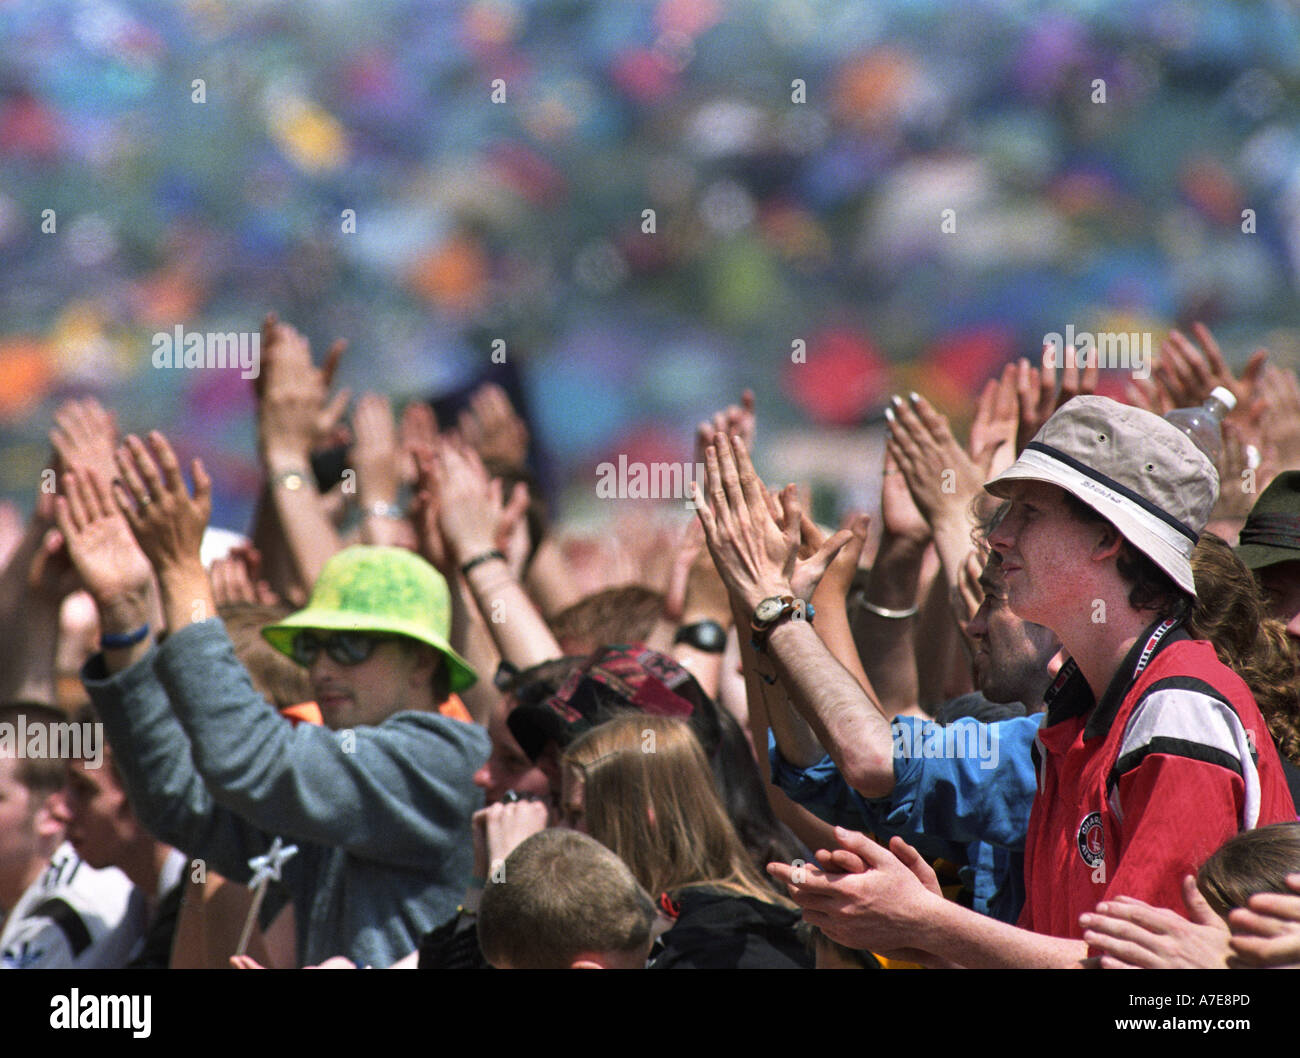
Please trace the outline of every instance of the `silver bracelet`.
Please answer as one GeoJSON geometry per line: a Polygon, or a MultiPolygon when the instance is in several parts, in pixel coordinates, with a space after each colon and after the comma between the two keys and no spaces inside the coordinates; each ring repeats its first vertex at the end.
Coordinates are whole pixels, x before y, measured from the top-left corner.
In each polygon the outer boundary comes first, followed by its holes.
{"type": "Polygon", "coordinates": [[[905,619],[917,615],[919,608],[918,604],[906,609],[893,609],[882,607],[872,603],[866,599],[864,594],[858,598],[862,606],[870,612],[882,618],[891,619],[905,619]]]}
{"type": "Polygon", "coordinates": [[[406,516],[405,512],[398,504],[381,501],[375,501],[366,506],[365,513],[370,516],[395,520],[404,520],[406,516]]]}

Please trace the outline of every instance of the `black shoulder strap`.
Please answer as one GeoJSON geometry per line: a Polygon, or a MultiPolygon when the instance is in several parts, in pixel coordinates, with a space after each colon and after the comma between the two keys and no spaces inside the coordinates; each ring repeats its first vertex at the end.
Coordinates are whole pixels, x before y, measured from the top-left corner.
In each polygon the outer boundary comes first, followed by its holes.
{"type": "Polygon", "coordinates": [[[62,898],[52,898],[44,901],[27,914],[31,917],[46,917],[55,923],[63,933],[68,942],[74,957],[78,956],[92,944],[92,938],[89,930],[76,910],[62,898]]]}

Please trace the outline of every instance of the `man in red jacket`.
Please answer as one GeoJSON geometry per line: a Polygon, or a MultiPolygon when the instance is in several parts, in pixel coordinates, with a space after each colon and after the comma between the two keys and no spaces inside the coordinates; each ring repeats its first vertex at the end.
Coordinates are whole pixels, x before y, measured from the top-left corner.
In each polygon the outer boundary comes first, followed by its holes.
{"type": "MultiPolygon", "coordinates": [[[[1000,555],[1012,612],[1055,632],[1072,657],[1049,693],[1047,716],[1035,747],[1039,778],[1026,845],[1026,902],[1019,928],[986,919],[929,893],[893,855],[859,835],[837,832],[844,850],[821,859],[828,872],[773,865],[813,923],[841,944],[878,951],[907,947],[965,966],[1075,966],[1088,955],[1077,919],[1101,900],[1125,894],[1181,911],[1181,879],[1238,830],[1295,818],[1272,740],[1246,686],[1204,643],[1191,640],[1179,627],[1196,595],[1189,558],[1218,495],[1215,467],[1181,431],[1156,416],[1096,396],[1072,399],[1050,419],[1013,466],[986,487],[1011,505],[988,542],[1000,555]]],[[[731,500],[731,448],[720,438],[709,478],[714,507],[701,512],[711,548],[726,581],[754,606],[756,628],[769,610],[766,596],[792,594],[783,566],[767,558],[778,551],[756,504],[741,512],[731,500]]],[[[767,649],[796,704],[833,741],[850,742],[870,720],[823,659],[809,622],[777,619],[765,631],[767,649]]],[[[917,400],[915,414],[929,415],[928,406],[917,400]]]]}

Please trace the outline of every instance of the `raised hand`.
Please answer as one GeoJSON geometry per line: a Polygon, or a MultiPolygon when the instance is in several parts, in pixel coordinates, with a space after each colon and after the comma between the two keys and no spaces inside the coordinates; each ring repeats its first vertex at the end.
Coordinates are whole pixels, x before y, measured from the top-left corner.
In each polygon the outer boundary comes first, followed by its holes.
{"type": "Polygon", "coordinates": [[[1092,356],[1081,374],[1078,369],[1076,354],[1071,353],[1063,370],[1060,391],[1056,392],[1056,360],[1064,354],[1064,350],[1054,351],[1050,345],[1044,345],[1041,369],[1033,367],[1023,357],[1017,364],[1017,395],[1019,407],[1019,421],[1016,446],[1018,455],[1055,411],[1075,396],[1093,394],[1099,375],[1099,365],[1096,356],[1092,356]]]}
{"type": "Polygon", "coordinates": [[[1239,379],[1228,368],[1217,343],[1208,328],[1198,322],[1191,327],[1196,343],[1176,329],[1170,331],[1166,342],[1162,344],[1158,370],[1162,370],[1168,389],[1177,401],[1176,406],[1193,406],[1203,403],[1215,387],[1222,386],[1229,389],[1237,399],[1238,406],[1244,406],[1254,398],[1268,354],[1266,350],[1258,350],[1251,356],[1239,379]]]}
{"type": "Polygon", "coordinates": [[[114,633],[133,630],[147,621],[153,580],[150,563],[136,541],[108,486],[94,469],[88,467],[82,470],[65,472],[62,481],[63,492],[55,499],[55,516],[68,556],[82,583],[98,605],[105,632],[114,633]]]}
{"type": "MultiPolygon", "coordinates": [[[[834,599],[843,605],[851,588],[866,541],[871,517],[862,513],[849,512],[841,521],[840,529],[849,531],[853,536],[828,565],[817,586],[820,610],[820,598],[834,599]]],[[[801,510],[800,524],[801,536],[801,557],[811,557],[826,543],[827,535],[801,510]]]]}
{"type": "Polygon", "coordinates": [[[400,473],[398,454],[398,435],[389,400],[380,394],[368,392],[359,399],[353,417],[353,431],[355,438],[351,453],[358,475],[358,495],[363,508],[367,509],[374,503],[393,504],[397,498],[400,473]]]}
{"type": "Polygon", "coordinates": [[[261,555],[257,549],[250,546],[232,548],[226,556],[213,561],[208,571],[214,599],[218,607],[241,604],[267,606],[277,605],[279,599],[266,580],[261,579],[261,555]]]}
{"type": "Polygon", "coordinates": [[[438,442],[438,422],[432,407],[423,400],[413,400],[403,409],[398,428],[400,455],[400,478],[406,485],[414,485],[418,477],[416,454],[419,450],[432,450],[438,442]]]}
{"type": "Polygon", "coordinates": [[[1261,474],[1260,488],[1264,488],[1272,473],[1300,466],[1300,380],[1294,370],[1285,370],[1269,364],[1262,372],[1262,383],[1252,408],[1262,437],[1264,464],[1270,471],[1270,475],[1261,474]]]}
{"type": "Polygon", "coordinates": [[[897,459],[887,445],[882,477],[881,514],[882,527],[886,536],[905,541],[922,548],[931,539],[932,531],[930,524],[915,503],[906,478],[899,467],[897,459]]]}
{"type": "Polygon", "coordinates": [[[504,513],[501,480],[490,478],[478,455],[472,448],[447,441],[436,450],[430,468],[437,498],[437,524],[449,553],[448,558],[460,564],[477,555],[498,547],[499,529],[504,513]]]}
{"type": "Polygon", "coordinates": [[[149,433],[149,448],[136,435],[129,435],[115,457],[122,484],[118,489],[119,505],[141,548],[161,578],[171,569],[201,565],[199,557],[201,540],[211,511],[211,482],[200,460],[195,459],[190,466],[196,489],[191,497],[182,477],[178,461],[166,438],[158,430],[149,433]]]}
{"type": "Polygon", "coordinates": [[[902,473],[917,507],[932,528],[939,519],[954,519],[966,517],[971,502],[982,490],[983,479],[980,472],[954,438],[947,419],[939,413],[922,397],[913,393],[910,402],[894,398],[893,407],[886,413],[891,425],[886,451],[902,473]]]}
{"type": "Polygon", "coordinates": [[[731,405],[715,413],[709,422],[701,422],[697,427],[695,452],[696,463],[705,462],[704,451],[717,433],[723,433],[729,437],[740,437],[748,453],[753,451],[756,432],[755,398],[752,390],[746,389],[742,394],[741,405],[731,405]]]}
{"type": "Polygon", "coordinates": [[[78,470],[91,467],[103,472],[111,466],[117,443],[117,428],[113,417],[94,397],[64,402],[55,412],[55,425],[50,432],[50,439],[64,470],[78,470]]]}
{"type": "Polygon", "coordinates": [[[305,466],[311,452],[337,439],[339,426],[350,392],[344,388],[329,399],[329,390],[345,345],[342,341],[332,344],[321,369],[314,366],[308,342],[297,330],[269,314],[263,326],[263,368],[257,380],[259,442],[264,459],[271,463],[278,459],[299,467],[305,466]]]}
{"type": "Polygon", "coordinates": [[[496,384],[484,384],[472,394],[468,407],[459,414],[457,428],[462,438],[476,450],[482,460],[499,462],[512,467],[523,467],[528,460],[529,436],[526,425],[516,412],[504,390],[496,384]]]}
{"type": "Polygon", "coordinates": [[[1014,461],[1019,420],[1019,405],[1017,393],[1017,365],[1007,363],[998,379],[990,379],[986,384],[977,403],[971,429],[968,449],[972,460],[986,480],[994,477],[1014,461]]]}
{"type": "Polygon", "coordinates": [[[847,530],[838,531],[807,559],[799,560],[799,509],[791,488],[784,489],[784,522],[778,523],[770,507],[768,494],[753,467],[743,442],[718,432],[706,450],[707,500],[697,481],[692,483],[694,501],[715,566],[728,589],[749,612],[769,596],[794,595],[793,581],[799,580],[800,590],[810,593],[835,555],[847,544],[852,534],[847,530]]]}

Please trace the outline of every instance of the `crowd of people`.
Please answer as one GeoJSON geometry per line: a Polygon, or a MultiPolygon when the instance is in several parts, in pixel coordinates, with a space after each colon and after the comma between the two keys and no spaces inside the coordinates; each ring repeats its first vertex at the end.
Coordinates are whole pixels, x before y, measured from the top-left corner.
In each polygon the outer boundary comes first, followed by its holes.
{"type": "Polygon", "coordinates": [[[363,394],[346,425],[348,394],[332,390],[338,347],[319,363],[294,327],[268,316],[255,388],[263,488],[247,536],[212,529],[210,479],[200,459],[183,468],[168,437],[120,435],[114,416],[89,397],[58,409],[31,517],[4,519],[0,601],[0,955],[5,967],[751,968],[1300,966],[1300,379],[1258,354],[1235,374],[1205,327],[1169,334],[1151,377],[1130,387],[1127,403],[1096,395],[1098,364],[1015,361],[980,391],[967,444],[919,393],[891,400],[878,516],[850,512],[836,529],[815,524],[803,489],[765,483],[753,467],[758,414],[749,393],[698,426],[691,514],[671,531],[632,517],[604,547],[551,522],[529,470],[529,432],[500,389],[483,388],[453,426],[414,400],[396,417],[387,396],[363,394]],[[1236,399],[1210,451],[1164,415],[1200,404],[1219,386],[1236,399]]]}

